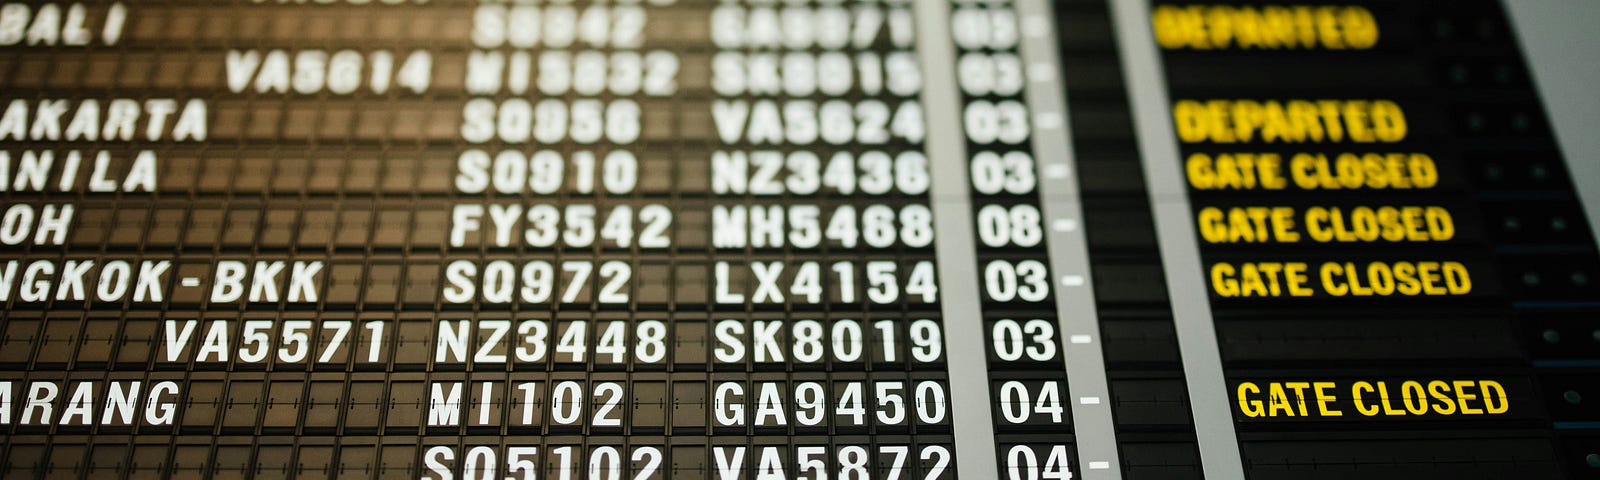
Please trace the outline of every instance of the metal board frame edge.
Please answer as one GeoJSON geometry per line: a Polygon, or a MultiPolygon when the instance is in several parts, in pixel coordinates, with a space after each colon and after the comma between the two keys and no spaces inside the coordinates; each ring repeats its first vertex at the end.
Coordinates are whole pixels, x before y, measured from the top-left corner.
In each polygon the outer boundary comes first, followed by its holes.
{"type": "Polygon", "coordinates": [[[1600,63],[1592,52],[1600,52],[1600,35],[1593,25],[1600,20],[1600,3],[1553,0],[1502,0],[1502,8],[1506,13],[1552,130],[1569,172],[1575,192],[1579,196],[1595,239],[1600,237],[1600,137],[1593,134],[1600,130],[1600,96],[1594,95],[1594,86],[1600,78],[1600,63]],[[1573,52],[1591,52],[1588,57],[1573,52]]]}

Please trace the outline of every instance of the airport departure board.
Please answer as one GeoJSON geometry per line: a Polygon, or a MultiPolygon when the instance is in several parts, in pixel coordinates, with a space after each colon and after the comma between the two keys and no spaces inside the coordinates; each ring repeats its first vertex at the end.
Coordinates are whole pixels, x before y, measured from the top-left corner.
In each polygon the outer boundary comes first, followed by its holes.
{"type": "Polygon", "coordinates": [[[1495,0],[1203,0],[26,0],[0,6],[0,478],[561,480],[1326,479],[1600,479],[1600,258],[1575,178],[1558,146],[1503,5],[1495,0]]]}

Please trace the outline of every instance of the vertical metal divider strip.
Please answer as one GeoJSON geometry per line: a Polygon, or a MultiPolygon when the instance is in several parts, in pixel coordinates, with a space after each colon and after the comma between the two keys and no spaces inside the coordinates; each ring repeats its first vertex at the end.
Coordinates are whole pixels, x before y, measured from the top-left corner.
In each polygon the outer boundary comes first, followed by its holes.
{"type": "Polygon", "coordinates": [[[1026,100],[1033,115],[1031,138],[1036,164],[1045,174],[1038,185],[1051,271],[1062,281],[1057,284],[1055,299],[1071,401],[1074,436],[1080,469],[1085,480],[1118,480],[1122,478],[1107,375],[1103,353],[1083,219],[1081,194],[1073,174],[1077,169],[1070,138],[1070,118],[1065,99],[1065,82],[1053,23],[1054,11],[1048,0],[1016,0],[1015,7],[1022,24],[1020,53],[1028,81],[1025,91],[1026,100]]]}
{"type": "Polygon", "coordinates": [[[1157,235],[1192,412],[1203,471],[1206,478],[1219,479],[1246,479],[1232,415],[1204,273],[1174,131],[1169,119],[1165,77],[1150,22],[1149,0],[1109,0],[1144,171],[1156,226],[1157,235]]]}
{"type": "Polygon", "coordinates": [[[921,97],[927,121],[926,150],[932,174],[930,198],[934,229],[940,304],[942,309],[958,477],[970,479],[994,478],[999,472],[992,419],[977,270],[977,263],[966,161],[965,135],[959,122],[961,117],[961,99],[955,82],[954,49],[949,30],[949,5],[943,0],[916,0],[913,4],[917,35],[917,48],[924,75],[921,97]]]}

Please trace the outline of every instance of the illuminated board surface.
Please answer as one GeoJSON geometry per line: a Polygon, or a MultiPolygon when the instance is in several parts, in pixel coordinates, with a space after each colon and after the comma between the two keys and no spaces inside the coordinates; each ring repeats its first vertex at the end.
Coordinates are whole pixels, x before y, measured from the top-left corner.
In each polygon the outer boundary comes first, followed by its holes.
{"type": "Polygon", "coordinates": [[[1597,183],[1569,173],[1576,154],[1561,151],[1503,5],[1492,0],[1285,2],[1226,1],[946,0],[102,0],[0,3],[0,478],[841,479],[1071,479],[1600,478],[1600,259],[1578,189],[1597,183]]]}

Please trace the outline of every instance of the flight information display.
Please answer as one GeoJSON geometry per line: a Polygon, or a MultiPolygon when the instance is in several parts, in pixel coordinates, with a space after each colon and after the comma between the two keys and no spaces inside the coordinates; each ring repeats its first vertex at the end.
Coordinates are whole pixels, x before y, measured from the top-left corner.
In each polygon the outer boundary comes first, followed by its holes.
{"type": "Polygon", "coordinates": [[[32,0],[0,5],[0,478],[946,480],[1432,478],[1597,478],[1600,469],[1600,257],[1578,189],[1596,182],[1572,176],[1560,151],[1504,9],[1497,0],[1274,2],[1231,0],[32,0]]]}

